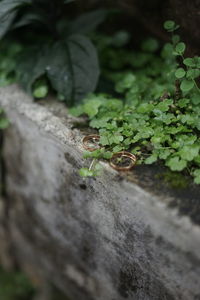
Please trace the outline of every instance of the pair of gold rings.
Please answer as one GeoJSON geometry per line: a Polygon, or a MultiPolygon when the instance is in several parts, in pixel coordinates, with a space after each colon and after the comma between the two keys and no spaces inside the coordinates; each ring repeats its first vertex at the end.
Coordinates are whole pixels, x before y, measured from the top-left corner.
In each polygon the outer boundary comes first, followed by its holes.
{"type": "MultiPolygon", "coordinates": [[[[135,165],[137,160],[135,155],[134,155],[129,152],[125,151],[121,151],[114,154],[110,160],[110,166],[114,169],[118,171],[128,171],[132,169],[135,165]]],[[[83,145],[84,149],[91,152],[96,150],[102,148],[100,144],[99,145],[100,137],[99,135],[92,134],[94,135],[89,135],[84,137],[82,143],[83,141],[83,145]]]]}

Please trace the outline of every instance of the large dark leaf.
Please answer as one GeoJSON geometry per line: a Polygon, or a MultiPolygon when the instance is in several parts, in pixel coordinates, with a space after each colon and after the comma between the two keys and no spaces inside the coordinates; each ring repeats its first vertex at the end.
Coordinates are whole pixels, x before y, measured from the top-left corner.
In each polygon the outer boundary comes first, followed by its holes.
{"type": "Polygon", "coordinates": [[[51,59],[49,51],[49,45],[44,45],[46,46],[37,46],[26,48],[26,49],[19,58],[19,60],[17,66],[17,72],[19,81],[28,93],[31,93],[32,89],[32,86],[36,79],[45,74],[48,63],[51,59]]]}
{"type": "Polygon", "coordinates": [[[6,33],[9,29],[16,15],[17,9],[20,6],[26,4],[30,4],[31,2],[31,0],[2,0],[4,1],[0,1],[0,38],[2,38],[6,33]]]}
{"type": "Polygon", "coordinates": [[[73,70],[70,62],[70,58],[69,51],[65,42],[61,41],[59,41],[52,46],[50,55],[51,57],[46,67],[47,74],[54,89],[56,90],[65,97],[67,101],[71,101],[73,96],[73,70]]]}
{"type": "Polygon", "coordinates": [[[17,21],[16,20],[12,26],[12,29],[14,29],[29,25],[29,24],[38,23],[42,24],[43,22],[43,20],[40,15],[39,15],[35,13],[28,13],[24,15],[17,21]]]}
{"type": "Polygon", "coordinates": [[[95,90],[98,80],[100,71],[99,70],[98,58],[97,53],[95,48],[89,39],[83,36],[79,35],[74,35],[69,37],[67,42],[70,56],[70,60],[73,72],[74,83],[73,87],[74,91],[74,97],[78,100],[84,97],[87,93],[92,92],[95,90]]]}
{"type": "Polygon", "coordinates": [[[18,67],[18,74],[19,80],[25,89],[29,92],[31,92],[32,86],[35,80],[46,73],[54,89],[64,96],[69,105],[76,101],[78,101],[84,97],[88,92],[93,92],[97,84],[99,73],[98,59],[97,57],[96,50],[88,38],[80,35],[74,35],[69,37],[66,41],[60,41],[56,42],[52,45],[48,45],[41,47],[37,46],[30,49],[26,49],[26,51],[20,59],[18,67]]]}
{"type": "Polygon", "coordinates": [[[80,35],[72,35],[63,43],[57,43],[53,51],[53,58],[48,68],[47,73],[51,82],[53,87],[66,97],[67,102],[78,101],[84,97],[88,93],[93,91],[96,87],[98,81],[99,75],[99,69],[97,53],[95,48],[88,38],[80,35]]]}
{"type": "Polygon", "coordinates": [[[31,2],[31,0],[4,0],[0,1],[0,19],[5,15],[16,8],[17,7],[24,4],[30,4],[31,2]]]}
{"type": "Polygon", "coordinates": [[[86,13],[82,15],[73,21],[70,21],[68,31],[69,29],[69,33],[73,34],[77,33],[82,34],[86,34],[91,32],[96,29],[96,27],[104,21],[107,15],[108,11],[103,9],[100,9],[98,10],[86,13]]]}
{"type": "Polygon", "coordinates": [[[16,15],[16,12],[14,11],[12,11],[8,13],[7,14],[0,18],[0,39],[6,34],[10,27],[16,15]]]}

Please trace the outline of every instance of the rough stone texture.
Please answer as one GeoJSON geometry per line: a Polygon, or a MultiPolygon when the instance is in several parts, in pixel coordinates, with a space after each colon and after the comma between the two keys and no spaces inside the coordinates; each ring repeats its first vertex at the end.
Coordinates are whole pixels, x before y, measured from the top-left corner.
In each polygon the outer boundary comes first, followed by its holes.
{"type": "Polygon", "coordinates": [[[0,104],[5,110],[11,122],[10,128],[6,131],[4,139],[4,160],[6,165],[6,203],[6,216],[5,210],[1,211],[1,219],[6,219],[6,226],[0,225],[6,232],[16,259],[36,280],[41,277],[53,283],[73,300],[79,298],[83,300],[121,300],[125,299],[148,300],[196,300],[200,299],[200,228],[191,222],[190,218],[178,215],[177,210],[167,207],[168,199],[163,199],[122,178],[105,164],[105,170],[103,176],[96,178],[83,179],[78,176],[78,169],[85,163],[82,158],[81,133],[73,127],[73,120],[65,115],[65,108],[50,101],[45,105],[36,104],[16,86],[0,89],[0,104]]]}

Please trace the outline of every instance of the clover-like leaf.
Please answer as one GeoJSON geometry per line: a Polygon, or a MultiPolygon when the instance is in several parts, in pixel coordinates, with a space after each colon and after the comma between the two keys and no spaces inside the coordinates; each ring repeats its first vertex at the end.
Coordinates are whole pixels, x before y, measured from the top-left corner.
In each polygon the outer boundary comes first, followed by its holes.
{"type": "Polygon", "coordinates": [[[88,168],[81,168],[79,171],[79,175],[82,177],[93,177],[95,175],[93,170],[89,170],[88,168]]]}
{"type": "Polygon", "coordinates": [[[189,69],[187,72],[186,78],[187,77],[189,79],[194,79],[199,77],[200,75],[200,70],[196,68],[197,69],[189,69]]]}
{"type": "Polygon", "coordinates": [[[156,109],[162,111],[160,112],[165,112],[169,110],[170,105],[174,104],[173,103],[173,100],[171,99],[167,99],[157,104],[156,109]]]}
{"type": "Polygon", "coordinates": [[[173,20],[168,20],[164,22],[164,27],[168,32],[172,32],[180,27],[177,25],[176,24],[173,20]]]}
{"type": "Polygon", "coordinates": [[[184,69],[182,68],[178,68],[175,73],[176,78],[178,78],[179,79],[184,77],[186,73],[184,69]]]}
{"type": "Polygon", "coordinates": [[[179,152],[180,157],[184,160],[191,161],[196,157],[197,157],[199,153],[200,147],[199,145],[194,144],[192,145],[187,145],[182,148],[179,152]]]}
{"type": "Polygon", "coordinates": [[[183,60],[183,63],[187,66],[191,67],[195,67],[196,63],[195,65],[195,62],[193,58],[187,58],[183,60]]]}
{"type": "Polygon", "coordinates": [[[175,157],[170,157],[168,160],[167,158],[166,165],[167,166],[173,171],[182,171],[185,167],[186,169],[187,163],[187,161],[182,159],[181,160],[179,156],[173,156],[175,157]]]}
{"type": "Polygon", "coordinates": [[[190,100],[186,98],[183,98],[178,101],[178,106],[181,108],[187,107],[187,106],[190,101],[190,100]]]}
{"type": "Polygon", "coordinates": [[[97,98],[98,99],[92,99],[84,104],[84,112],[91,118],[92,118],[98,113],[99,107],[100,107],[102,102],[101,101],[101,100],[97,98]]]}
{"type": "Polygon", "coordinates": [[[150,156],[146,159],[145,159],[144,163],[145,161],[145,164],[152,164],[158,160],[158,158],[157,154],[153,154],[150,156]]]}
{"type": "Polygon", "coordinates": [[[148,113],[152,111],[153,109],[153,105],[149,103],[143,103],[139,105],[137,109],[137,112],[142,114],[143,113],[148,113]]]}
{"type": "Polygon", "coordinates": [[[189,92],[194,86],[194,82],[192,80],[184,79],[181,83],[180,87],[183,92],[189,92]]]}
{"type": "Polygon", "coordinates": [[[127,89],[131,88],[134,84],[136,79],[135,75],[131,73],[127,73],[123,78],[122,80],[118,81],[118,83],[116,85],[116,91],[120,93],[124,92],[127,89]]]}
{"type": "Polygon", "coordinates": [[[183,55],[184,51],[185,51],[186,47],[185,43],[181,42],[180,42],[176,45],[175,49],[176,53],[180,55],[183,55]]]}
{"type": "Polygon", "coordinates": [[[200,184],[200,169],[195,169],[197,170],[194,170],[193,174],[194,178],[194,182],[197,184],[200,184]]]}
{"type": "Polygon", "coordinates": [[[170,149],[161,149],[159,154],[159,158],[165,160],[171,155],[171,153],[170,149]]]}
{"type": "Polygon", "coordinates": [[[192,95],[191,100],[194,105],[196,105],[200,104],[200,94],[199,93],[197,94],[192,95]]]}

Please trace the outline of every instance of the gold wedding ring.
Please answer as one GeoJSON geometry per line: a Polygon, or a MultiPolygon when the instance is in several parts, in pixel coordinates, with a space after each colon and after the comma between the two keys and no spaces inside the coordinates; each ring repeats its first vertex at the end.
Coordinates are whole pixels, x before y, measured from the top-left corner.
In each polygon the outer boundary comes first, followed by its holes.
{"type": "Polygon", "coordinates": [[[101,148],[101,146],[99,144],[100,136],[98,135],[96,135],[92,134],[94,135],[89,135],[84,137],[82,141],[83,145],[83,148],[86,150],[91,152],[101,148]]]}
{"type": "Polygon", "coordinates": [[[115,153],[110,160],[110,166],[116,170],[119,171],[126,171],[130,170],[135,166],[136,162],[136,156],[130,153],[130,152],[123,151],[121,152],[115,153]]]}

